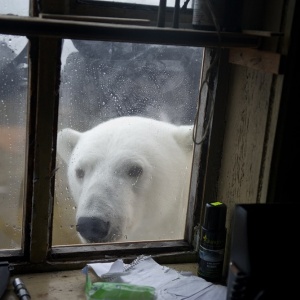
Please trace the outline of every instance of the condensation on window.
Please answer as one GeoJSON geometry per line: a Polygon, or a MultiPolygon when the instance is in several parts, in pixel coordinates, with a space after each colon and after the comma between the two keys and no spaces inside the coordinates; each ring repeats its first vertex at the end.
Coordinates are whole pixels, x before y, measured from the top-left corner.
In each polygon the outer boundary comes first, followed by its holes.
{"type": "Polygon", "coordinates": [[[5,14],[23,16],[29,16],[29,0],[1,0],[0,10],[0,14],[5,14]]]}
{"type": "Polygon", "coordinates": [[[0,239],[0,249],[15,249],[21,247],[22,231],[23,201],[24,199],[23,190],[25,163],[26,130],[27,108],[27,83],[28,75],[27,38],[20,36],[0,35],[0,170],[0,239]]]}
{"type": "Polygon", "coordinates": [[[58,148],[55,190],[53,245],[60,245],[93,242],[112,242],[144,240],[170,240],[183,238],[188,197],[184,188],[189,184],[191,161],[184,163],[179,158],[192,145],[192,138],[189,145],[173,146],[185,136],[191,136],[197,108],[202,59],[202,48],[179,46],[153,45],[99,41],[64,40],[63,46],[58,129],[58,148]],[[168,126],[150,122],[143,122],[145,118],[166,123],[168,126]],[[172,210],[173,221],[168,222],[167,212],[172,210]],[[164,184],[171,190],[160,189],[156,186],[164,184]],[[94,133],[95,126],[99,125],[98,133],[94,133]],[[142,117],[143,121],[134,119],[136,116],[142,117]],[[125,120],[119,121],[121,117],[129,117],[125,120]],[[181,226],[173,225],[174,220],[181,226]],[[78,140],[84,141],[79,145],[78,140]],[[184,197],[183,202],[178,199],[184,197]]]}

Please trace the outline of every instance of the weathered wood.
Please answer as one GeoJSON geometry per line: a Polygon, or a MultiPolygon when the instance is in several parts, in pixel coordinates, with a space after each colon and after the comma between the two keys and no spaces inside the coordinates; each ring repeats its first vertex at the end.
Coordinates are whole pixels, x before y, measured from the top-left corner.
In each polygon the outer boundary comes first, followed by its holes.
{"type": "Polygon", "coordinates": [[[228,208],[227,213],[227,248],[225,262],[225,272],[226,274],[229,260],[230,235],[232,223],[232,215],[235,205],[241,203],[264,203],[266,199],[262,197],[261,190],[263,186],[266,189],[268,182],[263,181],[267,178],[263,175],[269,172],[269,167],[265,165],[264,170],[262,167],[266,150],[273,145],[273,141],[268,138],[268,132],[269,112],[270,108],[269,103],[271,95],[272,79],[273,75],[271,74],[238,66],[232,66],[230,74],[230,80],[236,83],[230,86],[228,98],[229,100],[227,110],[226,123],[221,170],[218,185],[218,198],[227,204],[228,208]]]}
{"type": "MultiPolygon", "coordinates": [[[[182,251],[182,249],[178,248],[176,253],[176,249],[172,252],[167,252],[159,254],[155,253],[138,251],[132,251],[131,255],[125,253],[121,251],[117,254],[111,255],[107,254],[105,257],[94,255],[95,256],[90,256],[88,251],[84,256],[73,258],[69,260],[62,258],[59,260],[49,260],[39,263],[34,264],[27,262],[21,262],[17,259],[10,259],[10,264],[13,268],[11,275],[28,273],[47,272],[59,271],[68,270],[73,270],[83,268],[87,263],[91,263],[102,262],[100,263],[110,262],[114,261],[118,259],[123,259],[125,263],[129,263],[133,261],[138,255],[148,255],[152,257],[157,262],[161,264],[174,263],[193,263],[197,262],[198,254],[194,251],[182,251]]],[[[6,256],[10,254],[5,251],[6,256]]],[[[15,255],[20,254],[15,251],[15,255]]],[[[11,254],[14,251],[10,251],[11,254]]]]}
{"type": "Polygon", "coordinates": [[[268,31],[254,30],[242,30],[242,32],[246,34],[258,36],[265,37],[276,37],[283,36],[283,33],[281,32],[268,31]]]}
{"type": "Polygon", "coordinates": [[[56,39],[50,39],[40,38],[39,66],[37,98],[37,123],[35,139],[34,179],[33,180],[34,198],[32,210],[32,224],[30,253],[31,261],[37,263],[45,260],[47,255],[50,243],[50,233],[53,201],[53,197],[52,193],[53,189],[51,185],[53,175],[52,171],[53,163],[53,146],[54,132],[56,132],[56,127],[55,111],[57,115],[59,80],[58,82],[59,72],[59,68],[57,67],[59,63],[61,47],[61,41],[56,39]],[[53,53],[52,57],[48,55],[49,51],[53,53]]]}
{"type": "Polygon", "coordinates": [[[143,26],[138,26],[118,24],[102,24],[89,22],[60,20],[53,20],[38,18],[15,17],[9,16],[0,16],[0,33],[7,34],[22,35],[40,37],[38,36],[61,38],[96,40],[104,40],[124,42],[170,45],[195,46],[202,47],[248,47],[257,48],[260,42],[260,37],[238,33],[221,32],[220,35],[216,32],[212,31],[210,32],[206,31],[182,29],[163,28],[143,26]],[[220,37],[222,42],[220,44],[220,37]]]}
{"type": "Polygon", "coordinates": [[[230,63],[239,65],[269,73],[276,74],[283,74],[282,58],[281,54],[265,51],[258,50],[254,49],[238,48],[236,49],[230,49],[229,60],[230,63]]]}
{"type": "Polygon", "coordinates": [[[116,243],[106,244],[80,245],[76,245],[65,247],[52,247],[51,259],[65,259],[75,257],[84,260],[88,254],[89,259],[104,259],[108,257],[117,257],[121,250],[123,255],[134,255],[138,253],[143,254],[166,253],[176,252],[181,251],[191,251],[191,245],[185,241],[177,240],[179,241],[173,240],[175,241],[160,241],[138,242],[116,243]]]}
{"type": "Polygon", "coordinates": [[[72,21],[82,21],[100,23],[109,23],[120,24],[141,25],[148,25],[150,24],[150,20],[146,19],[123,18],[103,17],[86,16],[68,15],[47,14],[40,14],[40,17],[46,19],[58,19],[72,21]]]}

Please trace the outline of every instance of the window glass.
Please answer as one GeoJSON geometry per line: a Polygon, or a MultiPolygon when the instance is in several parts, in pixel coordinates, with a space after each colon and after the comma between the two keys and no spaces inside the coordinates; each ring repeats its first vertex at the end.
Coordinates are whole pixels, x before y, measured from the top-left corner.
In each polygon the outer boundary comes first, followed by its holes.
{"type": "Polygon", "coordinates": [[[0,35],[0,169],[1,167],[0,177],[0,248],[14,249],[21,248],[23,204],[23,190],[25,163],[25,147],[26,143],[25,136],[25,132],[27,109],[27,80],[28,76],[27,47],[26,48],[27,41],[26,37],[4,35],[0,35]]]}
{"type": "Polygon", "coordinates": [[[10,14],[22,16],[28,16],[29,14],[29,0],[1,0],[0,10],[0,14],[10,14]]]}
{"type": "Polygon", "coordinates": [[[183,239],[187,206],[192,154],[192,130],[197,107],[202,55],[202,49],[193,47],[152,45],[112,42],[65,40],[63,46],[57,147],[58,157],[57,165],[53,241],[54,245],[91,242],[111,242],[145,240],[183,239]]]}

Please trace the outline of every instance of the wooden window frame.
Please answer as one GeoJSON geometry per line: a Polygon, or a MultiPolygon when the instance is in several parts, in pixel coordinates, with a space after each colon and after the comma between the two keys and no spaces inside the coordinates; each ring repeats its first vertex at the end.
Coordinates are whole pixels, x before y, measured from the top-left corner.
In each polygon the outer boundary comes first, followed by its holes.
{"type": "Polygon", "coordinates": [[[74,0],[65,1],[63,6],[62,1],[44,0],[42,13],[38,14],[35,0],[31,6],[31,17],[0,16],[0,34],[7,34],[27,36],[30,42],[29,51],[29,89],[28,104],[29,118],[27,126],[27,136],[28,142],[27,153],[26,186],[23,233],[24,237],[22,250],[10,250],[0,251],[0,260],[9,260],[17,272],[76,269],[85,266],[87,262],[106,262],[121,258],[128,262],[140,254],[152,255],[159,263],[197,262],[196,228],[200,221],[202,208],[206,200],[214,196],[218,173],[217,171],[222,151],[213,151],[213,149],[221,149],[224,128],[223,124],[226,106],[225,97],[227,87],[225,78],[228,66],[228,48],[257,48],[260,42],[260,37],[252,34],[201,31],[188,29],[127,24],[117,21],[118,24],[100,20],[96,20],[82,17],[90,10],[80,4],[78,8],[74,0]],[[203,127],[210,122],[210,129],[207,137],[201,145],[195,145],[195,155],[193,165],[191,188],[185,236],[184,240],[105,244],[107,245],[79,245],[59,247],[51,247],[56,151],[56,143],[59,97],[60,69],[60,57],[64,38],[75,39],[102,40],[156,44],[205,47],[206,51],[203,60],[203,75],[209,70],[209,76],[209,80],[210,92],[205,85],[201,93],[201,99],[196,140],[201,138],[203,127]],[[78,10],[83,12],[80,19],[73,17],[68,19],[62,16],[70,16],[69,12],[79,15],[78,10]],[[213,108],[214,114],[212,120],[206,117],[213,108]],[[213,58],[218,56],[218,64],[212,67],[213,58]]]}

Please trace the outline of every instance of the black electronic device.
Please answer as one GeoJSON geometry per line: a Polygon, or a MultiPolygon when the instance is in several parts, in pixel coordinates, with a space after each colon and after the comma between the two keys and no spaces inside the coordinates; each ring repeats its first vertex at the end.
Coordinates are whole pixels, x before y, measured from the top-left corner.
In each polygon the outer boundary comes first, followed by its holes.
{"type": "Polygon", "coordinates": [[[0,299],[1,299],[5,292],[7,288],[9,282],[10,274],[11,266],[10,268],[9,262],[5,261],[4,262],[0,262],[0,299]]]}
{"type": "Polygon", "coordinates": [[[299,222],[300,218],[299,211],[300,205],[295,203],[286,204],[275,203],[273,204],[244,204],[236,205],[234,210],[231,242],[229,270],[227,280],[227,300],[260,300],[283,299],[294,299],[298,293],[298,289],[299,255],[298,251],[299,237],[299,222]]]}

